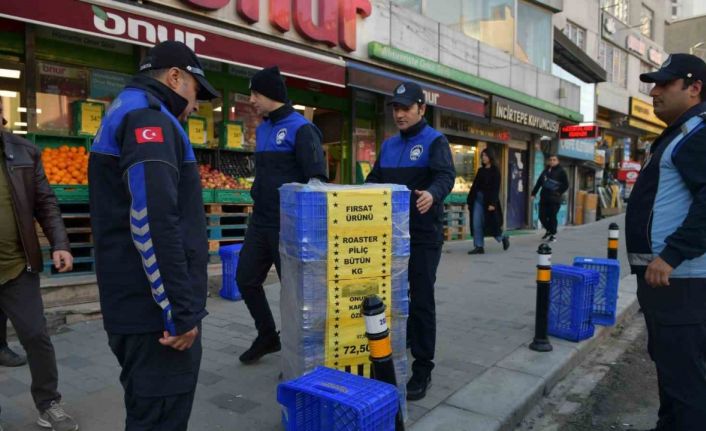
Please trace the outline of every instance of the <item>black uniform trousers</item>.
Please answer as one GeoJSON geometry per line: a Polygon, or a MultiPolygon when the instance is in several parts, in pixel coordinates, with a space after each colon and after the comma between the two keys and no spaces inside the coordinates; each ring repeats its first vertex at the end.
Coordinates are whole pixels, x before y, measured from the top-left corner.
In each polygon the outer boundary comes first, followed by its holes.
{"type": "Polygon", "coordinates": [[[648,353],[656,365],[660,404],[657,431],[693,431],[706,429],[706,305],[704,301],[706,289],[706,279],[671,279],[669,287],[653,288],[648,286],[643,276],[638,276],[638,297],[644,313],[648,335],[648,353]],[[688,310],[668,312],[659,308],[664,304],[675,304],[674,299],[689,306],[688,310]],[[702,316],[700,321],[691,317],[698,314],[702,316]],[[693,289],[698,289],[696,296],[693,289]]]}
{"type": "Polygon", "coordinates": [[[557,203],[546,201],[540,200],[539,209],[539,219],[542,224],[549,234],[556,235],[558,222],[557,219],[557,215],[561,207],[561,203],[557,203]]]}
{"type": "Polygon", "coordinates": [[[441,257],[441,245],[434,245],[412,244],[408,270],[410,297],[410,308],[407,326],[407,335],[414,360],[412,368],[414,374],[425,376],[430,375],[434,365],[435,344],[436,338],[436,319],[434,289],[437,268],[441,257]]]}
{"type": "Polygon", "coordinates": [[[281,270],[279,250],[279,228],[265,228],[249,224],[239,257],[236,275],[236,281],[242,297],[255,323],[259,335],[272,335],[276,330],[276,325],[264,291],[263,284],[267,277],[268,272],[274,263],[277,273],[281,277],[281,270]]]}
{"type": "Polygon", "coordinates": [[[32,379],[31,392],[36,408],[41,412],[50,407],[52,401],[60,402],[61,396],[57,389],[58,385],[58,374],[54,349],[47,331],[42,299],[40,291],[39,274],[24,271],[16,278],[0,285],[0,308],[7,316],[15,329],[19,340],[27,355],[27,359],[32,379]]]}
{"type": "Polygon", "coordinates": [[[141,334],[108,334],[109,345],[122,368],[120,380],[124,390],[124,401],[126,409],[125,431],[186,431],[193,403],[202,354],[201,335],[201,328],[199,324],[199,334],[191,348],[182,352],[160,344],[159,339],[163,336],[160,332],[141,334]]]}

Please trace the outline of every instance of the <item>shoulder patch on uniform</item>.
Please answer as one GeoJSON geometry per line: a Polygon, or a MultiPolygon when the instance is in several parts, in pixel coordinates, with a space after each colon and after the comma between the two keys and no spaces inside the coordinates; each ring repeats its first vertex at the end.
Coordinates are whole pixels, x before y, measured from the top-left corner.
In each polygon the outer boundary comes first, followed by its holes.
{"type": "Polygon", "coordinates": [[[162,127],[155,126],[153,127],[144,127],[135,129],[135,134],[136,140],[138,144],[151,143],[163,143],[164,141],[163,132],[162,127]]]}

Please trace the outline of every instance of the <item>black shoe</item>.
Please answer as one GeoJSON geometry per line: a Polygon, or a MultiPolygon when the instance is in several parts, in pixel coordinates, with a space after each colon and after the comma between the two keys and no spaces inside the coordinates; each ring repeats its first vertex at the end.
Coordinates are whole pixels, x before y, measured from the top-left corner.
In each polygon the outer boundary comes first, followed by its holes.
{"type": "Polygon", "coordinates": [[[11,367],[16,367],[24,365],[27,363],[26,357],[19,355],[13,351],[7,346],[2,346],[4,347],[0,347],[0,366],[11,367]]]}
{"type": "Polygon", "coordinates": [[[431,383],[431,375],[421,375],[413,373],[412,377],[411,377],[406,386],[407,392],[407,400],[414,401],[422,399],[426,396],[426,392],[431,383]]]}
{"type": "Polygon", "coordinates": [[[482,254],[484,254],[484,248],[482,247],[475,247],[474,249],[468,252],[469,255],[482,254]]]}
{"type": "Polygon", "coordinates": [[[240,356],[239,359],[243,364],[250,364],[257,361],[267,354],[277,352],[281,350],[281,345],[278,331],[267,335],[258,335],[249,349],[240,356]]]}
{"type": "Polygon", "coordinates": [[[508,250],[510,246],[510,241],[508,237],[503,237],[502,240],[503,250],[508,250]]]}
{"type": "Polygon", "coordinates": [[[557,239],[555,235],[550,235],[550,238],[549,236],[548,242],[556,242],[557,239]]]}
{"type": "Polygon", "coordinates": [[[550,233],[545,231],[545,232],[544,236],[540,239],[543,241],[545,241],[549,239],[551,235],[550,233]]]}

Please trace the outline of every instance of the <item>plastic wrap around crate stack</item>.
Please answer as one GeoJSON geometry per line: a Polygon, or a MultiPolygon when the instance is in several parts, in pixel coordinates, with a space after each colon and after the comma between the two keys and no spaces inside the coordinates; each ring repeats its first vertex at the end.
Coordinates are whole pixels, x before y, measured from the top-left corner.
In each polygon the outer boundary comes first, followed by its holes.
{"type": "Polygon", "coordinates": [[[620,264],[618,260],[612,259],[585,257],[575,257],[573,265],[579,267],[596,271],[600,274],[600,280],[594,292],[594,302],[592,316],[593,323],[607,326],[615,324],[619,282],[620,280],[620,264]]]}
{"type": "Polygon", "coordinates": [[[281,330],[283,373],[285,379],[295,378],[325,363],[325,338],[327,303],[328,228],[327,209],[327,192],[377,188],[392,189],[392,252],[391,297],[392,305],[390,326],[393,357],[403,413],[406,413],[405,405],[407,364],[406,347],[406,323],[409,311],[407,270],[410,250],[409,224],[410,192],[406,187],[398,185],[370,185],[360,186],[285,184],[280,189],[280,250],[282,277],[282,287],[280,307],[283,324],[281,330]]]}
{"type": "Polygon", "coordinates": [[[294,380],[281,383],[278,387],[277,399],[282,406],[283,424],[286,431],[395,431],[395,416],[398,409],[398,402],[394,386],[381,382],[364,378],[324,367],[318,367],[313,371],[294,380]]]}
{"type": "Polygon", "coordinates": [[[591,318],[593,307],[594,290],[599,281],[599,272],[565,265],[553,265],[551,271],[550,300],[548,322],[548,331],[549,335],[576,342],[589,338],[594,335],[595,328],[591,318]]]}

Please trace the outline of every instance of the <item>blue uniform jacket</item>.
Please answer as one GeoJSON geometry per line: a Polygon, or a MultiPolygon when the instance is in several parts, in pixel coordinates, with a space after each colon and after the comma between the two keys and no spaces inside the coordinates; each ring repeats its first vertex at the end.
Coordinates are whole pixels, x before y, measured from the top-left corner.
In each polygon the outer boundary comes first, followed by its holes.
{"type": "Polygon", "coordinates": [[[706,278],[706,176],[706,103],[702,103],[687,111],[655,140],[650,149],[650,156],[642,169],[630,196],[626,216],[626,243],[632,271],[639,274],[644,273],[646,266],[658,255],[674,268],[671,278],[706,278]]]}
{"type": "Polygon", "coordinates": [[[448,141],[445,136],[431,127],[422,119],[419,123],[385,141],[372,170],[366,179],[366,182],[399,184],[407,186],[411,190],[410,209],[410,235],[412,244],[443,244],[443,223],[444,207],[443,202],[452,189],[455,181],[455,170],[448,141]],[[427,213],[421,215],[416,206],[417,197],[414,190],[427,190],[433,197],[434,203],[427,213]]]}
{"type": "Polygon", "coordinates": [[[259,227],[278,229],[280,224],[279,187],[287,183],[306,183],[311,177],[327,181],[326,164],[321,143],[322,135],[318,128],[287,104],[272,112],[258,127],[256,133],[255,178],[251,192],[254,203],[253,213],[251,223],[259,227]]]}
{"type": "Polygon", "coordinates": [[[160,332],[166,329],[173,335],[182,334],[194,328],[206,315],[208,246],[199,174],[193,151],[187,136],[175,116],[186,108],[186,101],[155,80],[138,75],[121,93],[111,105],[92,146],[89,161],[89,192],[92,228],[95,246],[96,271],[105,328],[108,333],[123,334],[160,332]]]}

